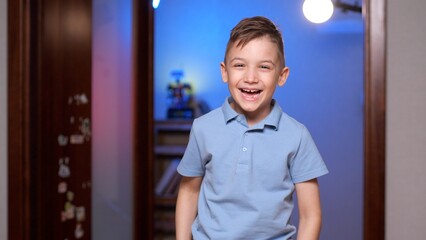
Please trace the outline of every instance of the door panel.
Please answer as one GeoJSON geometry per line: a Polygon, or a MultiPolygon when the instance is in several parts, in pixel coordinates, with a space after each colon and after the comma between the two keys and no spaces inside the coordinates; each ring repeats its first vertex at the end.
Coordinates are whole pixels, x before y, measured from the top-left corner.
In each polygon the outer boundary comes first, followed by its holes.
{"type": "Polygon", "coordinates": [[[75,0],[40,0],[31,2],[19,1],[14,3],[10,2],[9,11],[15,14],[9,26],[9,33],[13,29],[17,32],[8,38],[13,40],[13,48],[9,50],[9,57],[13,56],[17,64],[12,67],[16,68],[9,77],[9,124],[9,141],[17,143],[9,154],[9,180],[9,198],[10,206],[20,211],[18,216],[13,216],[13,209],[9,215],[9,239],[90,239],[91,231],[90,227],[91,219],[91,111],[91,1],[75,0]],[[18,179],[22,181],[22,185],[16,185],[18,179]]]}
{"type": "Polygon", "coordinates": [[[38,66],[39,76],[38,94],[39,102],[38,144],[40,148],[39,171],[40,189],[39,194],[41,214],[40,222],[45,223],[40,230],[44,239],[89,239],[91,234],[90,226],[91,198],[91,133],[90,128],[91,114],[91,2],[70,0],[65,1],[53,0],[46,0],[39,7],[41,21],[37,36],[41,47],[37,55],[39,62],[38,66]]]}

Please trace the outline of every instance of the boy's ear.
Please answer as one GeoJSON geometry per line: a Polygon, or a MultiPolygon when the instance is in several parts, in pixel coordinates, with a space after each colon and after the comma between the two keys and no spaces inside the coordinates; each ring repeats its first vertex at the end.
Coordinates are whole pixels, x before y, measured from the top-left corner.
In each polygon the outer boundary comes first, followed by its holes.
{"type": "Polygon", "coordinates": [[[224,62],[221,62],[220,66],[221,70],[221,73],[223,82],[227,83],[228,81],[228,76],[225,64],[224,62]]]}
{"type": "Polygon", "coordinates": [[[278,84],[278,86],[282,87],[285,84],[290,72],[289,68],[288,67],[284,67],[281,71],[279,75],[278,84]]]}

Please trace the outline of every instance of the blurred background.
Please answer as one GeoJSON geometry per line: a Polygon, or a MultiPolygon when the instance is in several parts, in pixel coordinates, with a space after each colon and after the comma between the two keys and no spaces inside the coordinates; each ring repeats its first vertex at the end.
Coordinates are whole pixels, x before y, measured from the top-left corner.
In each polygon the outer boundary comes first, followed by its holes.
{"type": "MultiPolygon", "coordinates": [[[[363,125],[364,27],[363,16],[359,13],[336,8],[330,20],[322,24],[311,23],[302,14],[302,0],[239,1],[233,0],[226,1],[162,0],[154,14],[154,116],[156,121],[167,120],[168,85],[175,81],[171,71],[183,71],[181,81],[191,85],[194,99],[208,109],[219,107],[228,95],[227,86],[221,80],[219,64],[223,60],[226,43],[231,29],[241,18],[262,15],[274,21],[283,32],[287,64],[290,68],[290,76],[285,86],[277,90],[275,97],[285,112],[307,125],[331,173],[320,178],[321,193],[324,218],[321,239],[363,239],[363,125]]],[[[132,127],[134,114],[132,110],[132,0],[93,0],[92,34],[92,239],[133,239],[133,224],[132,127]]],[[[424,173],[425,166],[424,149],[426,128],[423,120],[425,116],[425,69],[422,64],[426,51],[424,43],[426,36],[420,25],[424,22],[424,1],[418,0],[407,3],[395,0],[387,0],[387,43],[386,170],[386,239],[422,239],[426,234],[423,224],[426,209],[424,205],[426,190],[421,184],[426,181],[424,173]]],[[[7,0],[0,1],[0,239],[7,239],[8,215],[15,211],[8,208],[7,169],[7,25],[7,0]]],[[[361,5],[361,1],[346,0],[348,4],[361,5]]]]}

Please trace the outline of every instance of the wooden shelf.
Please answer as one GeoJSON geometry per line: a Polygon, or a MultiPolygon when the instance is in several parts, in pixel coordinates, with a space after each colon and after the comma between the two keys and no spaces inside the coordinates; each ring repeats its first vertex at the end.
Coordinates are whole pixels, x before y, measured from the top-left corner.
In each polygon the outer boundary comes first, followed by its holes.
{"type": "Polygon", "coordinates": [[[153,165],[156,184],[156,192],[154,195],[154,199],[155,210],[154,208],[155,240],[159,239],[163,240],[168,239],[174,239],[169,237],[174,237],[175,227],[175,209],[177,197],[177,192],[180,180],[180,176],[175,171],[178,161],[182,158],[189,140],[189,136],[192,124],[192,120],[163,120],[159,121],[156,121],[154,130],[155,136],[155,141],[154,152],[155,156],[153,165]],[[163,184],[167,181],[167,185],[163,184]]]}
{"type": "Polygon", "coordinates": [[[156,130],[159,131],[178,131],[189,132],[191,128],[192,124],[192,120],[158,120],[160,121],[156,121],[155,126],[156,130]]]}
{"type": "Polygon", "coordinates": [[[155,221],[155,229],[157,233],[162,235],[173,234],[174,236],[175,228],[175,218],[166,218],[168,219],[163,219],[155,221]]]}
{"type": "Polygon", "coordinates": [[[171,197],[163,196],[157,196],[155,199],[155,204],[156,206],[165,207],[175,207],[176,202],[177,198],[176,196],[169,196],[171,197]]]}
{"type": "Polygon", "coordinates": [[[160,146],[155,146],[154,151],[156,155],[164,156],[168,156],[172,157],[177,156],[181,156],[183,155],[186,148],[186,146],[182,145],[158,145],[160,146]]]}

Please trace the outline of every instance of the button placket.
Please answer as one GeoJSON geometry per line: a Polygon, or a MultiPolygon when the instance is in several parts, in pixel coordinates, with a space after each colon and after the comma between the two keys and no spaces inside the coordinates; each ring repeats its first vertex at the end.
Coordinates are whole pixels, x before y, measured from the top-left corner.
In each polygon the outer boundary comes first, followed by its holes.
{"type": "Polygon", "coordinates": [[[249,153],[249,148],[247,145],[247,139],[249,136],[248,132],[246,130],[242,135],[242,139],[240,151],[240,159],[238,165],[238,169],[241,170],[245,169],[245,170],[249,168],[250,159],[249,158],[250,154],[249,153]]]}
{"type": "Polygon", "coordinates": [[[247,152],[248,149],[246,145],[247,143],[248,132],[246,130],[243,135],[243,139],[242,144],[243,142],[242,146],[242,150],[243,152],[247,152]]]}

